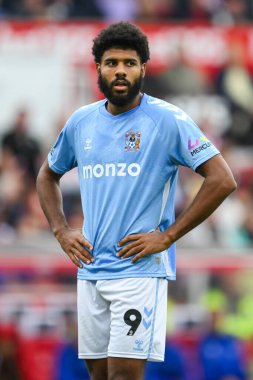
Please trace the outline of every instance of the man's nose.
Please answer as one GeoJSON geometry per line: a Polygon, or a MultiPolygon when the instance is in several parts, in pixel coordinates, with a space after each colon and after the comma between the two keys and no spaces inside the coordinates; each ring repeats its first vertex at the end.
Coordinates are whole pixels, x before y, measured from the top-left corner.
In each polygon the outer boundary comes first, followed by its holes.
{"type": "Polygon", "coordinates": [[[126,70],[124,64],[119,63],[116,68],[115,75],[116,76],[123,76],[125,77],[127,75],[126,70]]]}

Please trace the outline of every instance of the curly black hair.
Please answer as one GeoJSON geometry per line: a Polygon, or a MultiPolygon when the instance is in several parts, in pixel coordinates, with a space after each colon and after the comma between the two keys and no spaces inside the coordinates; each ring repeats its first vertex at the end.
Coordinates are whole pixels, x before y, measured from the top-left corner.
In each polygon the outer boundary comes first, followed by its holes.
{"type": "Polygon", "coordinates": [[[92,52],[96,63],[100,63],[102,56],[106,50],[112,48],[131,49],[135,50],[141,59],[141,63],[145,63],[149,60],[150,56],[148,40],[145,34],[136,26],[129,22],[119,22],[111,25],[101,31],[97,37],[93,41],[92,52]]]}

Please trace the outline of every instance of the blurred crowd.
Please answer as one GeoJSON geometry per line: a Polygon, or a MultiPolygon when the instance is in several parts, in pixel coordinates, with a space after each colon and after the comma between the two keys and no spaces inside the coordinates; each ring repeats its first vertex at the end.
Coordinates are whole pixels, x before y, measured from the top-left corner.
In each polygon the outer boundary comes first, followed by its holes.
{"type": "Polygon", "coordinates": [[[92,18],[110,21],[121,20],[137,20],[149,21],[159,20],[170,21],[188,20],[205,22],[220,23],[230,25],[247,23],[251,21],[253,16],[253,5],[251,0],[120,0],[122,1],[114,0],[0,0],[0,15],[1,19],[12,18],[37,19],[48,20],[63,20],[71,18],[92,18]]]}
{"type": "Polygon", "coordinates": [[[13,123],[1,139],[0,187],[0,239],[5,242],[12,241],[16,238],[16,233],[23,234],[27,233],[32,234],[33,229],[43,229],[43,220],[42,213],[39,207],[35,187],[36,178],[40,162],[41,150],[40,143],[30,136],[27,127],[27,110],[20,110],[13,123]]]}

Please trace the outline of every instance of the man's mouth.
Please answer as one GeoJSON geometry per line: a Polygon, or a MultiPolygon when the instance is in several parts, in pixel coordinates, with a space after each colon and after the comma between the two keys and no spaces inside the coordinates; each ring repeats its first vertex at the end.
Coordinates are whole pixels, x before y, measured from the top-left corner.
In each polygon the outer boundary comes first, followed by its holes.
{"type": "Polygon", "coordinates": [[[118,80],[113,84],[113,86],[116,90],[121,91],[126,90],[124,89],[128,88],[128,83],[126,81],[118,80]]]}

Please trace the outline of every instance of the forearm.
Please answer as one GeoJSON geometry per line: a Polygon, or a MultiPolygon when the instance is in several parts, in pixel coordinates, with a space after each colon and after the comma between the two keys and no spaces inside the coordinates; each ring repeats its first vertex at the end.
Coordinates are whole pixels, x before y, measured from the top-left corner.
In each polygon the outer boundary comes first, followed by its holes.
{"type": "Polygon", "coordinates": [[[212,178],[206,177],[199,191],[194,199],[188,208],[178,216],[174,224],[169,227],[165,232],[171,242],[175,242],[187,233],[199,225],[213,213],[230,193],[235,189],[235,187],[231,179],[232,178],[225,178],[220,182],[212,178]]]}
{"type": "Polygon", "coordinates": [[[83,235],[81,229],[71,229],[68,224],[64,215],[62,195],[59,184],[60,176],[50,170],[47,161],[45,161],[40,170],[37,180],[37,190],[42,208],[53,232],[60,244],[62,248],[76,266],[82,267],[80,260],[85,262],[86,264],[90,264],[93,260],[93,256],[89,251],[93,249],[92,245],[83,235]]]}
{"type": "Polygon", "coordinates": [[[52,231],[55,234],[56,238],[62,229],[68,228],[68,224],[65,217],[63,209],[63,205],[62,194],[60,189],[59,182],[60,177],[51,173],[46,163],[44,163],[39,173],[37,180],[37,190],[39,197],[40,203],[44,213],[48,221],[52,231]]]}

